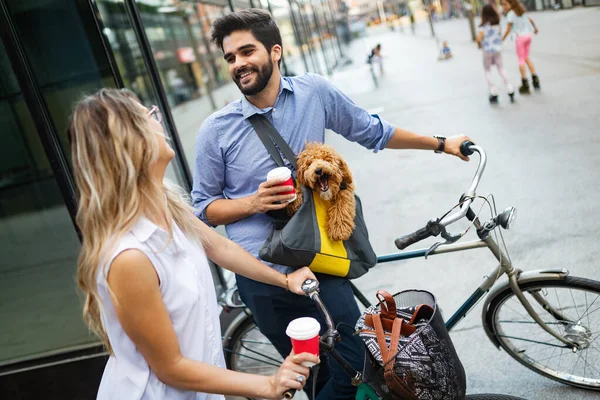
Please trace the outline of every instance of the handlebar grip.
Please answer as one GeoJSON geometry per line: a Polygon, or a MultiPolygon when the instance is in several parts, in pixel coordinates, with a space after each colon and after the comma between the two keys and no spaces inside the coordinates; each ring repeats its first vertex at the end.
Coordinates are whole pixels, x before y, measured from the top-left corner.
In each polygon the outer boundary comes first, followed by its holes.
{"type": "Polygon", "coordinates": [[[288,400],[293,398],[296,392],[296,389],[291,389],[285,392],[284,393],[283,398],[287,400],[288,400]]]}
{"type": "Polygon", "coordinates": [[[395,244],[398,249],[402,250],[411,245],[415,243],[434,235],[429,226],[425,227],[420,229],[410,234],[400,237],[395,240],[395,244]]]}
{"type": "Polygon", "coordinates": [[[470,141],[465,141],[461,144],[460,149],[460,151],[462,155],[467,156],[469,156],[473,154],[473,150],[470,149],[470,146],[474,145],[474,143],[470,141]]]}

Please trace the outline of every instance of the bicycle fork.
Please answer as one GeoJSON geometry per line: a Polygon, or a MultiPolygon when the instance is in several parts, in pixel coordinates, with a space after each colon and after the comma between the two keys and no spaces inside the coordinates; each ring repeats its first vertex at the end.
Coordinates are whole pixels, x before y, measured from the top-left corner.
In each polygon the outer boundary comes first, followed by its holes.
{"type": "MultiPolygon", "coordinates": [[[[516,296],[527,312],[540,327],[552,336],[569,347],[575,352],[579,349],[580,345],[567,339],[546,324],[535,310],[520,288],[518,282],[519,276],[522,271],[513,267],[511,262],[507,256],[503,254],[497,243],[489,235],[482,239],[500,263],[499,269],[508,276],[509,281],[509,285],[516,296]]],[[[530,294],[540,305],[543,308],[559,322],[565,324],[572,321],[559,311],[554,308],[536,291],[530,294]]],[[[475,219],[474,223],[475,227],[479,229],[480,225],[479,221],[475,219]]],[[[563,269],[562,273],[568,274],[568,271],[563,269]]]]}

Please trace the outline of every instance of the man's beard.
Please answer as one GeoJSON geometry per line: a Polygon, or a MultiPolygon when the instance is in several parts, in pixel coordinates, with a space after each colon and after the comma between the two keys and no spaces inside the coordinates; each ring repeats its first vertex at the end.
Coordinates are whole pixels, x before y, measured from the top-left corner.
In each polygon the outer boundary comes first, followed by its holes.
{"type": "Polygon", "coordinates": [[[238,70],[233,78],[234,81],[240,90],[244,95],[249,96],[255,95],[262,91],[267,85],[272,75],[273,71],[273,62],[269,58],[268,62],[261,67],[260,70],[258,68],[249,66],[245,68],[238,70]],[[256,73],[255,82],[251,86],[242,87],[240,80],[240,75],[246,72],[252,72],[256,73]]]}

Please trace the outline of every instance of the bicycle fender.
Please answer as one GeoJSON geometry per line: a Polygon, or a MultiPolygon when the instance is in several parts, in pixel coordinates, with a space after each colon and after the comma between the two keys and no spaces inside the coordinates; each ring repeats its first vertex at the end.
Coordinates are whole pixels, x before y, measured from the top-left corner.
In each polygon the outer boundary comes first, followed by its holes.
{"type": "Polygon", "coordinates": [[[246,309],[245,312],[240,312],[233,320],[228,326],[225,332],[222,337],[222,344],[223,348],[228,348],[228,345],[233,333],[237,330],[238,326],[247,318],[251,315],[249,309],[246,309]]]}
{"type": "MultiPolygon", "coordinates": [[[[500,344],[493,326],[493,318],[491,304],[493,304],[499,294],[507,290],[512,290],[507,279],[505,282],[493,288],[487,296],[482,309],[482,323],[486,334],[490,340],[499,350],[500,344]]],[[[523,284],[531,282],[553,280],[563,280],[570,272],[566,269],[554,268],[556,269],[548,269],[519,272],[518,283],[523,284]]]]}

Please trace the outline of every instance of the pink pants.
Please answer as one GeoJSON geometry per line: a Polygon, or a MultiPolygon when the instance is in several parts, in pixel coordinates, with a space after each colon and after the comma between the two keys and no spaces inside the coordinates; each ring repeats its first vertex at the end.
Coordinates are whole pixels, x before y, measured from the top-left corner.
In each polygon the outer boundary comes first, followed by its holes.
{"type": "Polygon", "coordinates": [[[529,58],[530,47],[532,39],[531,34],[525,34],[527,35],[517,36],[516,41],[516,50],[518,58],[519,66],[524,66],[525,60],[529,58]]]}

